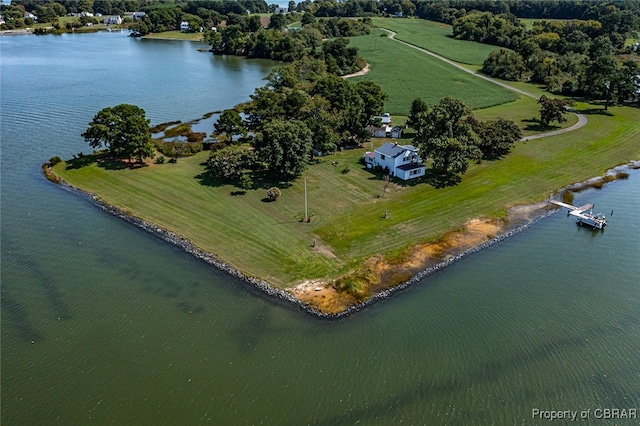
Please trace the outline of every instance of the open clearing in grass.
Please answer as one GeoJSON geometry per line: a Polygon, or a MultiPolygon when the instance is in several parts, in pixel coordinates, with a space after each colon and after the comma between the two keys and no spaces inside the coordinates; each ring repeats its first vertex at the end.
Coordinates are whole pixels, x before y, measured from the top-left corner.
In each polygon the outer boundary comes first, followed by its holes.
{"type": "Polygon", "coordinates": [[[552,131],[569,127],[577,123],[578,119],[576,115],[568,112],[564,117],[568,120],[563,123],[553,122],[549,127],[541,127],[538,121],[539,117],[539,106],[536,99],[525,96],[521,96],[517,101],[484,109],[473,111],[475,117],[481,120],[496,120],[500,118],[516,122],[523,130],[523,136],[526,137],[543,132],[552,131]]]}
{"type": "Polygon", "coordinates": [[[513,152],[503,160],[473,165],[458,186],[436,189],[424,183],[413,185],[392,185],[382,199],[383,182],[357,163],[366,149],[347,151],[322,159],[306,171],[304,176],[283,189],[281,199],[272,203],[263,202],[265,190],[261,183],[243,195],[231,195],[239,189],[229,185],[205,185],[197,178],[203,171],[208,152],[182,159],[176,164],[154,165],[140,169],[109,170],[94,163],[80,168],[66,168],[71,162],[58,164],[53,170],[69,183],[96,194],[107,203],[117,206],[127,212],[184,236],[200,248],[211,253],[249,275],[262,278],[277,286],[288,287],[303,279],[335,277],[350,270],[372,255],[395,253],[416,243],[430,241],[453,229],[460,229],[469,218],[505,215],[509,206],[544,200],[553,189],[603,173],[607,168],[640,157],[640,110],[626,107],[611,107],[610,116],[602,114],[602,108],[581,104],[576,107],[589,113],[589,123],[582,129],[565,134],[517,144],[513,152]],[[302,223],[305,177],[309,196],[309,210],[314,216],[312,223],[302,223]],[[348,173],[341,173],[346,165],[351,169],[348,173]],[[385,210],[389,212],[389,218],[383,219],[385,210]]]}
{"type": "Polygon", "coordinates": [[[386,28],[397,33],[396,38],[431,51],[456,62],[472,65],[481,65],[491,52],[500,48],[495,46],[452,38],[452,26],[422,19],[373,18],[373,24],[379,27],[386,28]]]}
{"type": "Polygon", "coordinates": [[[370,72],[363,76],[353,77],[352,81],[371,80],[378,84],[390,96],[385,105],[386,110],[393,114],[407,115],[412,101],[420,96],[430,107],[448,95],[461,100],[473,109],[484,108],[513,101],[518,98],[517,94],[499,86],[478,78],[431,56],[405,45],[396,42],[388,38],[383,30],[375,29],[371,35],[351,38],[350,45],[360,48],[360,55],[364,57],[371,66],[370,72]]]}
{"type": "Polygon", "coordinates": [[[144,36],[141,38],[150,39],[175,40],[197,41],[201,41],[205,38],[202,33],[187,33],[177,30],[175,31],[169,31],[157,33],[151,33],[144,36]]]}

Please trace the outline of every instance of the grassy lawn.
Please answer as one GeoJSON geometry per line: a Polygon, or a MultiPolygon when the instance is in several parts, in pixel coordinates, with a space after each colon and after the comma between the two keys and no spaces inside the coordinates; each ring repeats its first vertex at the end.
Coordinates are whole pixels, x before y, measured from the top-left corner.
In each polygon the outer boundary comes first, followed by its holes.
{"type": "Polygon", "coordinates": [[[419,19],[373,18],[373,24],[376,26],[389,29],[397,33],[396,39],[401,40],[426,49],[452,60],[460,63],[481,66],[491,51],[499,49],[498,47],[485,44],[461,40],[456,40],[451,37],[452,33],[451,26],[441,23],[419,19]]]}
{"type": "MultiPolygon", "coordinates": [[[[282,196],[275,202],[265,202],[265,189],[274,183],[256,180],[255,187],[243,193],[235,187],[200,178],[208,153],[204,152],[173,164],[152,165],[138,169],[119,169],[83,159],[86,165],[79,167],[80,159],[60,164],[53,170],[67,181],[136,216],[184,236],[201,249],[211,253],[249,275],[258,277],[285,289],[304,279],[336,277],[351,270],[373,255],[394,255],[418,242],[434,240],[448,231],[461,228],[469,218],[504,216],[509,206],[544,200],[553,189],[603,173],[606,169],[629,160],[640,158],[640,109],[613,107],[604,115],[601,106],[578,104],[575,108],[588,114],[589,122],[584,128],[566,134],[518,143],[512,153],[503,160],[472,165],[460,184],[454,187],[436,189],[424,182],[391,185],[383,194],[383,181],[362,167],[358,161],[366,151],[385,141],[376,138],[366,149],[347,151],[319,159],[296,182],[281,186],[282,196]],[[309,209],[315,220],[303,224],[305,180],[307,184],[309,209]]],[[[381,36],[383,30],[376,30],[372,35],[354,38],[350,41],[371,64],[370,74],[355,78],[375,81],[390,95],[385,108],[395,115],[406,115],[412,100],[421,96],[431,107],[445,96],[453,96],[466,102],[480,119],[506,118],[515,120],[531,135],[538,111],[536,100],[521,96],[450,66],[430,56],[381,36]]],[[[458,61],[470,57],[472,49],[464,50],[436,24],[421,20],[376,18],[376,24],[399,31],[397,37],[458,61]],[[406,30],[408,38],[399,37],[406,30]]],[[[512,85],[538,96],[545,93],[538,87],[516,82],[512,85]]],[[[575,123],[575,117],[569,116],[563,127],[575,123]]],[[[471,43],[475,47],[492,47],[471,43]]]]}
{"type": "Polygon", "coordinates": [[[490,108],[473,111],[475,117],[481,120],[494,120],[501,118],[515,121],[522,129],[525,137],[542,132],[555,130],[569,127],[577,123],[578,119],[574,114],[565,114],[567,121],[563,123],[559,124],[555,122],[548,128],[540,128],[537,119],[539,119],[539,106],[536,99],[522,96],[519,100],[490,108]]]}
{"type": "MultiPolygon", "coordinates": [[[[385,104],[388,113],[406,115],[413,100],[420,97],[432,106],[448,95],[461,100],[474,110],[513,101],[519,96],[508,90],[457,69],[431,56],[405,45],[396,42],[385,36],[387,32],[377,29],[367,36],[350,38],[350,45],[360,48],[360,53],[371,65],[371,71],[364,76],[354,77],[352,81],[371,80],[379,84],[390,97],[385,104]]],[[[447,38],[448,42],[455,41],[447,38]]]]}
{"type": "Polygon", "coordinates": [[[204,170],[202,164],[208,154],[202,153],[174,164],[153,165],[145,168],[116,170],[93,163],[74,169],[74,162],[60,164],[53,170],[68,182],[100,196],[104,200],[128,212],[186,237],[203,250],[210,252],[249,275],[260,277],[280,287],[287,287],[304,278],[334,277],[351,269],[371,255],[394,253],[419,241],[429,241],[452,229],[459,229],[469,218],[504,215],[508,206],[544,200],[551,191],[564,185],[600,174],[607,168],[640,156],[640,110],[620,107],[610,108],[611,116],[601,114],[601,107],[591,110],[590,105],[577,105],[589,114],[589,124],[580,130],[561,135],[518,144],[512,153],[503,160],[473,165],[458,186],[438,190],[425,183],[391,186],[382,198],[383,182],[363,168],[358,162],[365,149],[349,151],[323,158],[307,170],[304,176],[283,189],[279,200],[272,203],[264,202],[266,182],[257,182],[255,188],[239,196],[237,187],[202,181],[196,177],[204,170]],[[309,207],[315,218],[311,223],[300,223],[304,207],[304,178],[307,182],[309,207]],[[387,219],[382,218],[386,209],[390,213],[387,219]],[[347,165],[351,171],[342,173],[347,165]],[[311,247],[315,238],[317,247],[311,247]]]}
{"type": "Polygon", "coordinates": [[[158,33],[151,33],[144,36],[142,38],[155,39],[181,40],[194,41],[203,41],[203,33],[185,33],[177,30],[175,31],[169,31],[158,33]]]}

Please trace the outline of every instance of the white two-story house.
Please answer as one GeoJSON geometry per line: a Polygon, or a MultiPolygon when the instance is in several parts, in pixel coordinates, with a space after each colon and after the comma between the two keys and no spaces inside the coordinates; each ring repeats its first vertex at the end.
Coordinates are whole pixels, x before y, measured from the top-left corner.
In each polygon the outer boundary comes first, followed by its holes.
{"type": "Polygon", "coordinates": [[[373,152],[367,152],[365,155],[365,162],[368,168],[373,168],[379,166],[384,169],[386,167],[391,175],[403,180],[407,180],[419,177],[424,176],[426,168],[419,156],[417,152],[419,149],[411,145],[400,145],[396,143],[387,142],[373,152]]]}

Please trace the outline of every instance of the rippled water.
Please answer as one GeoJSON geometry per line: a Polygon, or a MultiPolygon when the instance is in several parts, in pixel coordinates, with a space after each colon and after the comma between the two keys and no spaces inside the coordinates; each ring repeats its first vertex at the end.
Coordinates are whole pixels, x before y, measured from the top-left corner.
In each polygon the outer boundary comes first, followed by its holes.
{"type": "Polygon", "coordinates": [[[88,148],[79,135],[98,109],[125,101],[143,106],[153,123],[178,119],[189,120],[245,100],[269,70],[270,63],[209,56],[192,43],[132,40],[117,32],[85,35],[1,37],[1,78],[2,421],[6,424],[185,424],[207,422],[215,424],[428,424],[533,423],[531,409],[575,410],[637,407],[640,396],[640,228],[640,173],[577,196],[575,203],[592,202],[614,216],[603,233],[576,227],[571,219],[560,213],[497,245],[472,256],[405,291],[350,318],[332,323],[318,320],[257,294],[245,285],[101,211],[86,200],[52,185],[41,176],[40,164],[55,154],[65,157],[88,148]]]}

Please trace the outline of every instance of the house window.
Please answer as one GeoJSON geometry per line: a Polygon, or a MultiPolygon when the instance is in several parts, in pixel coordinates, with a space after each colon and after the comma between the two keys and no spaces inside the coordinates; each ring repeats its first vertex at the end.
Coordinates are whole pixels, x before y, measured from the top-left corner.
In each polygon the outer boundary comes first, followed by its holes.
{"type": "Polygon", "coordinates": [[[381,154],[380,158],[382,159],[380,160],[385,160],[386,158],[387,157],[383,154],[381,154]]]}

